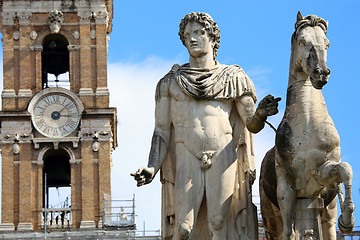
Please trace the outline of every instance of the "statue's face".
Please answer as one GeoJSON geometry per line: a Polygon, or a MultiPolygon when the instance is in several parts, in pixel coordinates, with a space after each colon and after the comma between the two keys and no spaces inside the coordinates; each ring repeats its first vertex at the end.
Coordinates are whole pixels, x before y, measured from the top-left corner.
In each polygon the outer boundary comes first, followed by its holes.
{"type": "Polygon", "coordinates": [[[195,21],[191,21],[186,25],[184,33],[185,41],[185,45],[188,50],[189,54],[193,57],[201,57],[205,55],[209,54],[213,57],[213,50],[214,44],[211,38],[206,30],[204,25],[199,23],[195,21]]]}

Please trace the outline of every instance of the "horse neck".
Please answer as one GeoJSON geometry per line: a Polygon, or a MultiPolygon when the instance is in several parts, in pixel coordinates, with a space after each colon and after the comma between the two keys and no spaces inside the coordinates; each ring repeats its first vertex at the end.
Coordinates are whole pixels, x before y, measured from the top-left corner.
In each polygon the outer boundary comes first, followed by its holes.
{"type": "Polygon", "coordinates": [[[313,118],[310,116],[315,116],[319,114],[327,114],[326,104],[321,90],[318,90],[313,87],[310,80],[310,76],[309,76],[303,72],[296,71],[294,68],[290,67],[289,82],[287,92],[287,98],[286,105],[285,116],[296,116],[298,113],[308,118],[313,118]]]}

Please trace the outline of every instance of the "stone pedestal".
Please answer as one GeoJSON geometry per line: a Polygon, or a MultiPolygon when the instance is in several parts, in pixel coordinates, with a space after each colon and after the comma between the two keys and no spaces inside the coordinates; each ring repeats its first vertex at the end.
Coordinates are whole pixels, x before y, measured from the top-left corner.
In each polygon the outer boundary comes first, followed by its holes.
{"type": "Polygon", "coordinates": [[[322,198],[314,198],[312,199],[297,199],[295,213],[296,217],[295,218],[295,228],[296,240],[309,239],[315,239],[322,240],[323,238],[320,213],[324,206],[324,202],[322,198]]]}
{"type": "Polygon", "coordinates": [[[0,232],[13,231],[15,230],[14,224],[12,223],[1,223],[0,226],[0,232]]]}
{"type": "Polygon", "coordinates": [[[32,231],[33,229],[32,223],[19,223],[17,227],[17,230],[20,231],[32,231]]]}
{"type": "Polygon", "coordinates": [[[81,229],[93,229],[97,226],[95,226],[95,221],[81,221],[80,228],[81,229]]]}

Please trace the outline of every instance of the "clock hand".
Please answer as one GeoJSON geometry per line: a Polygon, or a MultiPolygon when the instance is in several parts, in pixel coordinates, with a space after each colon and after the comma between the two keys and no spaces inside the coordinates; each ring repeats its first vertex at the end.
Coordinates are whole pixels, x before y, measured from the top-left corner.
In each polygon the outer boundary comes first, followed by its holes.
{"type": "Polygon", "coordinates": [[[59,117],[68,117],[77,118],[78,116],[78,114],[69,114],[61,115],[60,113],[59,117]]]}
{"type": "Polygon", "coordinates": [[[59,113],[61,113],[65,108],[66,110],[66,107],[62,107],[64,108],[60,110],[59,113]]]}

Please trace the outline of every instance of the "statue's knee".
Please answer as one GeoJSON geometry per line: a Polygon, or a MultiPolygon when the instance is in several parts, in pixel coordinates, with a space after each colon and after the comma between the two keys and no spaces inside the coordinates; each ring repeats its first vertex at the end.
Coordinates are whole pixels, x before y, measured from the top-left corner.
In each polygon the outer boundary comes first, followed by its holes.
{"type": "Polygon", "coordinates": [[[191,232],[192,228],[192,227],[189,221],[187,220],[185,220],[181,222],[178,226],[178,231],[180,239],[187,239],[189,236],[191,232]]]}
{"type": "Polygon", "coordinates": [[[212,226],[214,230],[218,230],[222,229],[224,224],[224,220],[223,216],[219,215],[215,216],[210,220],[212,221],[210,221],[212,226]]]}

